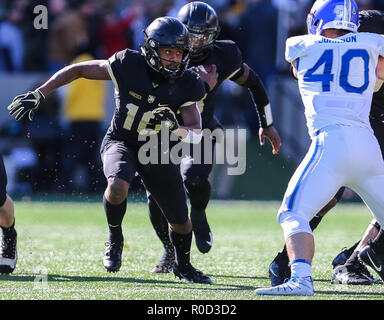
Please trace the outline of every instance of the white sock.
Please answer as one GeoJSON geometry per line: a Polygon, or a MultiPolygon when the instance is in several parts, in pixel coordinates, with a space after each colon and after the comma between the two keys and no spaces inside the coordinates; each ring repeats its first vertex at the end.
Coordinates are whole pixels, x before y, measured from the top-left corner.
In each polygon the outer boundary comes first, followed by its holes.
{"type": "Polygon", "coordinates": [[[297,260],[293,260],[291,264],[291,276],[300,277],[307,277],[311,276],[311,264],[308,260],[302,259],[295,259],[297,260]]]}

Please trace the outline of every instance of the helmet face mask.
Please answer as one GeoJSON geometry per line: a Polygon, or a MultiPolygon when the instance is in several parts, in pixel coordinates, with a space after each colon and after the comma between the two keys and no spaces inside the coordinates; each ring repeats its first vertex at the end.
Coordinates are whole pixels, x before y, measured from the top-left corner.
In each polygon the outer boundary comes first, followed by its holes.
{"type": "Polygon", "coordinates": [[[314,4],[310,12],[307,17],[307,28],[309,34],[321,34],[323,30],[332,28],[346,30],[356,33],[359,26],[359,15],[358,8],[354,0],[317,0],[314,4]]]}
{"type": "Polygon", "coordinates": [[[190,53],[189,34],[187,28],[175,18],[167,17],[162,17],[153,21],[144,32],[144,44],[141,48],[142,53],[150,67],[154,70],[161,73],[166,77],[176,78],[181,76],[187,67],[190,59],[190,53]],[[183,50],[183,56],[181,62],[170,61],[160,57],[159,52],[159,48],[167,48],[183,50]],[[169,62],[165,67],[163,61],[169,62]]]}
{"type": "Polygon", "coordinates": [[[178,18],[187,28],[190,34],[190,39],[192,48],[191,59],[192,60],[197,62],[203,60],[209,53],[213,46],[214,42],[218,37],[220,30],[218,18],[216,13],[213,8],[204,2],[194,1],[183,6],[178,13],[178,18]]]}

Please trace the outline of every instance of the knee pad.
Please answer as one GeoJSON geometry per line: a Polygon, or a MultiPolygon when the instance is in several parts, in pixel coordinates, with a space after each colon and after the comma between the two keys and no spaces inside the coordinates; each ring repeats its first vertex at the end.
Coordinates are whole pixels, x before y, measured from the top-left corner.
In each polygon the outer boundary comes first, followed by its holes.
{"type": "Polygon", "coordinates": [[[300,215],[293,213],[289,211],[286,211],[279,214],[278,218],[278,222],[279,222],[283,230],[284,234],[284,238],[286,239],[291,236],[298,233],[305,232],[311,234],[313,234],[309,222],[306,218],[300,216],[300,215]]]}
{"type": "Polygon", "coordinates": [[[210,197],[211,190],[211,186],[207,178],[203,178],[198,176],[191,178],[187,178],[184,182],[190,200],[191,206],[199,210],[203,210],[207,207],[210,197]]]}

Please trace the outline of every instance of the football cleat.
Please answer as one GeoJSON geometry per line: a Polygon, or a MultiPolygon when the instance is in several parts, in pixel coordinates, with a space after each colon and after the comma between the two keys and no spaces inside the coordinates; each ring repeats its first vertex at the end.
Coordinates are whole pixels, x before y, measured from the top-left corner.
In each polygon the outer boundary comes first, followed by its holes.
{"type": "Polygon", "coordinates": [[[340,253],[333,259],[332,264],[333,268],[336,268],[337,266],[344,265],[353,252],[355,250],[350,250],[353,248],[348,249],[344,247],[340,253]]]}
{"type": "Polygon", "coordinates": [[[205,212],[197,212],[191,209],[191,216],[192,228],[194,233],[196,245],[199,251],[203,254],[209,252],[213,244],[213,236],[209,225],[207,219],[205,212]]]}
{"type": "Polygon", "coordinates": [[[212,284],[213,282],[211,279],[202,272],[196,269],[190,264],[185,268],[183,270],[175,263],[173,267],[173,271],[175,275],[175,277],[177,277],[180,279],[184,279],[191,283],[193,283],[212,284]]]}
{"type": "Polygon", "coordinates": [[[310,276],[306,277],[300,277],[292,276],[289,280],[284,283],[280,285],[267,288],[260,288],[255,290],[256,295],[264,295],[285,296],[314,296],[313,284],[313,280],[310,276]]]}
{"type": "Polygon", "coordinates": [[[162,257],[158,264],[149,272],[154,273],[168,273],[172,271],[174,263],[175,263],[175,254],[174,250],[165,249],[162,257]]]}
{"type": "Polygon", "coordinates": [[[359,262],[352,265],[342,265],[335,267],[331,282],[333,284],[356,285],[369,285],[376,281],[377,281],[373,276],[367,269],[366,267],[359,262]]]}
{"type": "Polygon", "coordinates": [[[119,241],[121,242],[114,242],[108,241],[106,244],[106,248],[103,259],[103,264],[107,271],[110,272],[118,272],[121,266],[121,262],[123,247],[123,240],[119,241]]]}
{"type": "Polygon", "coordinates": [[[276,286],[284,283],[285,280],[290,278],[291,274],[291,272],[289,264],[289,259],[286,253],[287,252],[279,252],[272,262],[269,267],[269,277],[271,280],[271,286],[276,286]]]}
{"type": "Polygon", "coordinates": [[[371,243],[366,246],[359,252],[358,257],[363,263],[373,268],[379,275],[384,282],[384,256],[378,254],[376,249],[375,251],[375,243],[371,243]]]}
{"type": "Polygon", "coordinates": [[[3,233],[2,237],[0,253],[0,274],[11,274],[14,270],[16,266],[17,260],[17,232],[13,229],[11,232],[3,233]]]}

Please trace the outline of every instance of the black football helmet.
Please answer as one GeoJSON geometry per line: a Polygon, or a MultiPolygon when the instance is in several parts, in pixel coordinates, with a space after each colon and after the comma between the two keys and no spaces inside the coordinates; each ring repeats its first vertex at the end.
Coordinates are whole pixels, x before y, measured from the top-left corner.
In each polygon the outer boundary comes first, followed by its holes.
{"type": "Polygon", "coordinates": [[[359,12],[359,19],[360,25],[358,31],[361,32],[368,32],[373,33],[384,34],[384,12],[376,10],[364,10],[359,12]]]}
{"type": "Polygon", "coordinates": [[[189,33],[187,29],[178,19],[171,17],[161,17],[154,20],[144,31],[144,45],[140,48],[149,66],[156,71],[161,73],[166,77],[176,78],[181,76],[188,65],[189,61],[190,52],[189,37],[189,33]],[[173,62],[165,68],[162,64],[158,52],[159,48],[173,48],[182,49],[184,52],[182,61],[179,63],[173,62]]]}
{"type": "Polygon", "coordinates": [[[220,32],[219,19],[214,9],[206,3],[198,1],[194,1],[183,6],[178,13],[178,18],[187,28],[190,34],[191,48],[192,46],[191,59],[195,62],[199,62],[206,58],[213,46],[214,41],[216,40],[220,32]]]}

